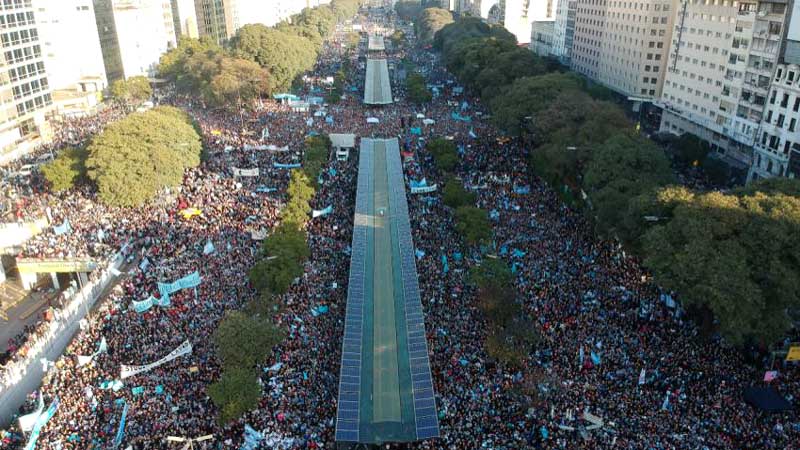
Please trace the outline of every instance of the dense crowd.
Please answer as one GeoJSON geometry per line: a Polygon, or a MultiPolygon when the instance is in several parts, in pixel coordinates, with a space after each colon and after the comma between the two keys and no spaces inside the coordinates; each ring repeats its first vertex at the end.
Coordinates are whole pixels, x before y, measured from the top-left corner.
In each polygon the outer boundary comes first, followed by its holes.
{"type": "MultiPolygon", "coordinates": [[[[415,63],[435,90],[433,102],[418,108],[405,102],[400,82],[393,87],[398,104],[373,109],[362,105],[363,69],[356,53],[342,50],[343,32],[325,46],[314,73],[304,88],[303,96],[323,95],[325,87],[317,82],[336,72],[347,57],[354,72],[340,103],[297,113],[289,103],[265,102],[247,114],[205,110],[188,97],[163,92],[162,100],[184,108],[200,123],[208,159],[186,173],[181,187],[136,210],[106,208],[88,188],[55,195],[32,183],[24,198],[40,198],[55,225],[70,221],[71,231],[57,235],[50,229],[25,244],[23,256],[105,258],[129,242],[132,256],[116,286],[54,366],[22,412],[31,412],[41,395],[47,405],[58,397],[60,406],[39,437],[40,448],[77,449],[108,447],[114,440],[126,404],[128,413],[123,443],[137,449],[166,448],[165,436],[215,435],[210,448],[239,448],[245,423],[264,434],[263,448],[333,448],[339,366],[356,182],[356,156],[344,161],[332,160],[323,172],[312,208],[334,207],[331,214],[310,220],[306,228],[311,255],[303,276],[279,301],[282,308],[273,320],[288,333],[262,368],[263,397],[257,408],[235,423],[220,426],[205,389],[220,376],[212,335],[226,309],[239,308],[256,295],[246,277],[259,252],[260,240],[253,238],[277,225],[290,172],[273,164],[300,162],[306,135],[340,133],[400,138],[407,181],[426,178],[430,186],[445,181],[424,149],[427,139],[447,136],[460,148],[459,178],[478,195],[478,206],[492,212],[494,252],[514,267],[517,296],[542,338],[518,369],[491,360],[485,352],[486,324],[467,279],[468,268],[479,263],[481,252],[464,246],[454,227],[453,213],[437,192],[408,195],[413,237],[420,256],[417,261],[442,437],[408,446],[445,449],[598,448],[649,449],[800,448],[800,424],[793,412],[767,415],[743,403],[742,387],[761,384],[762,373],[718,339],[703,339],[677,306],[668,302],[634,258],[628,257],[612,242],[597,240],[583,215],[566,207],[555,192],[527,171],[526,149],[514,141],[503,140],[481,117],[486,115],[479,102],[466,96],[432,53],[408,48],[389,55],[415,63]],[[196,271],[203,277],[199,287],[171,294],[170,305],[137,312],[131,302],[159,296],[156,282],[170,282],[196,271]],[[121,381],[119,366],[145,364],[160,359],[188,339],[194,345],[191,354],[121,381]],[[603,420],[601,429],[586,430],[585,411],[603,420]],[[258,177],[233,177],[233,168],[249,169],[259,167],[258,177]],[[91,362],[79,366],[79,356],[94,355],[91,362]],[[183,216],[186,208],[196,208],[202,214],[183,216]],[[531,373],[542,374],[533,387],[530,393],[531,373]],[[442,269],[442,254],[448,258],[449,270],[442,269]]],[[[792,401],[800,395],[797,366],[782,366],[773,386],[792,401]]],[[[0,448],[20,448],[25,438],[15,426],[3,433],[0,448]]],[[[70,139],[84,139],[103,127],[97,123],[70,139]]]]}

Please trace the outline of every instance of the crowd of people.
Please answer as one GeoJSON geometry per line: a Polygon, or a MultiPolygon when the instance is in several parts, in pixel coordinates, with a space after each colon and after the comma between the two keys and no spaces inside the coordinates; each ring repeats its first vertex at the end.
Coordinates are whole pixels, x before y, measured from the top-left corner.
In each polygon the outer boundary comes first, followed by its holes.
{"type": "MultiPolygon", "coordinates": [[[[399,137],[407,181],[426,178],[430,186],[444,181],[424,147],[427,139],[446,136],[459,147],[458,178],[477,195],[477,205],[491,212],[494,237],[493,252],[513,265],[517,297],[542,338],[517,368],[489,359],[485,349],[487,326],[467,277],[469,268],[480,262],[481,253],[464,245],[456,230],[453,214],[437,192],[408,195],[417,265],[442,437],[397,447],[436,449],[613,448],[632,449],[799,448],[800,422],[794,413],[764,414],[743,402],[742,387],[761,384],[764,373],[718,339],[702,339],[696,328],[658,288],[634,258],[628,257],[612,242],[598,240],[582,214],[567,207],[545,183],[528,172],[525,148],[514,140],[505,140],[482,118],[486,113],[479,101],[467,96],[433,53],[409,45],[388,51],[389,58],[409,60],[425,75],[435,94],[431,103],[417,107],[405,101],[402,83],[394,83],[395,105],[375,108],[361,104],[364,76],[358,52],[343,50],[346,34],[341,30],[322,49],[318,65],[301,93],[307,97],[325,92],[319,81],[337,72],[347,57],[353,71],[341,102],[299,113],[292,105],[267,100],[249,112],[207,111],[190,97],[163,91],[160,98],[189,112],[199,122],[208,157],[198,168],[188,170],[180,187],[139,209],[119,209],[103,206],[88,186],[60,194],[49,193],[36,174],[17,187],[19,218],[47,214],[54,225],[70,222],[69,232],[46,231],[24,244],[22,257],[108,257],[127,243],[131,256],[117,283],[46,376],[40,390],[32,394],[22,414],[58,400],[58,409],[40,433],[39,448],[78,449],[109,447],[119,438],[123,448],[144,449],[167,448],[166,436],[191,437],[213,434],[206,448],[240,448],[245,424],[262,433],[261,448],[290,449],[333,448],[339,371],[357,171],[357,155],[343,161],[332,158],[323,171],[311,206],[318,211],[332,205],[332,213],[309,220],[306,228],[311,254],[301,280],[281,296],[274,320],[287,334],[260,368],[263,394],[258,407],[234,423],[219,424],[206,388],[221,375],[211,336],[226,310],[240,308],[257,296],[246,278],[259,253],[263,233],[277,226],[290,171],[274,165],[300,163],[305,137],[317,134],[352,133],[360,137],[399,137]],[[192,352],[132,377],[121,378],[121,365],[143,365],[162,359],[188,339],[192,352]],[[173,293],[165,305],[157,285],[176,280],[198,271],[200,285],[173,293]],[[133,305],[150,297],[161,300],[139,313],[133,305]],[[258,177],[233,176],[233,169],[259,169],[258,177]],[[544,374],[536,383],[530,393],[530,373],[544,374]],[[584,414],[603,425],[594,430],[584,414]],[[449,259],[448,270],[442,267],[442,254],[449,259]],[[181,214],[191,207],[199,214],[181,214]]],[[[773,385],[790,401],[800,396],[797,366],[783,365],[773,385]]],[[[109,113],[63,135],[62,141],[78,146],[115,116],[109,113]]],[[[22,448],[27,437],[15,424],[1,435],[0,448],[22,448]]]]}

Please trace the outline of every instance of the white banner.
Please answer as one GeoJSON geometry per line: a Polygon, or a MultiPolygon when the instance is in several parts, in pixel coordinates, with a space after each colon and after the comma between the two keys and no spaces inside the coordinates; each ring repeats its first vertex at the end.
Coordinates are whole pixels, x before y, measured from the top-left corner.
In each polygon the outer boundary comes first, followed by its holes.
{"type": "Polygon", "coordinates": [[[123,379],[148,371],[165,363],[192,352],[192,346],[190,342],[186,340],[168,355],[155,362],[146,365],[138,366],[121,365],[121,373],[120,378],[123,379]]]}
{"type": "Polygon", "coordinates": [[[263,240],[266,238],[268,234],[267,230],[252,230],[251,233],[251,238],[254,240],[263,240]]]}
{"type": "Polygon", "coordinates": [[[435,192],[437,189],[437,185],[435,184],[430,186],[416,187],[412,187],[410,190],[412,194],[424,193],[428,193],[435,192]]]}
{"type": "Polygon", "coordinates": [[[233,167],[235,168],[232,168],[233,174],[234,176],[249,177],[255,177],[259,176],[259,168],[245,169],[237,168],[233,167]]]}
{"type": "Polygon", "coordinates": [[[41,393],[39,393],[39,405],[36,411],[26,415],[20,416],[18,420],[21,431],[28,433],[32,430],[39,417],[42,413],[44,409],[44,404],[43,397],[41,393]]]}

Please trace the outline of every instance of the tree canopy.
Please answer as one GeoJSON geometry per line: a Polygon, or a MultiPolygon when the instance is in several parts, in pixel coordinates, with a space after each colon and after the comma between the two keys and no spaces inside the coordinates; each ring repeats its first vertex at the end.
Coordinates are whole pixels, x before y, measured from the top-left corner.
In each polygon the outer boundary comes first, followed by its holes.
{"type": "Polygon", "coordinates": [[[313,67],[316,61],[317,54],[312,42],[305,38],[279,29],[269,28],[261,24],[249,24],[242,27],[231,40],[231,47],[235,56],[255,62],[270,73],[273,81],[273,87],[280,91],[288,90],[297,76],[313,67]]]}
{"type": "Polygon", "coordinates": [[[184,170],[198,165],[200,161],[201,143],[200,137],[189,116],[176,108],[161,106],[146,112],[132,114],[122,120],[112,124],[94,138],[88,147],[88,157],[86,164],[89,178],[97,184],[99,198],[105,203],[116,206],[138,206],[151,199],[163,188],[177,186],[182,182],[184,170]]]}
{"type": "Polygon", "coordinates": [[[208,386],[208,395],[219,410],[218,422],[223,425],[235,420],[256,407],[261,396],[261,388],[252,370],[244,368],[231,368],[223,371],[221,378],[208,386]]]}
{"type": "Polygon", "coordinates": [[[423,76],[417,73],[411,73],[406,78],[406,87],[408,98],[412,103],[419,104],[431,102],[432,95],[429,89],[423,76]]]}
{"type": "Polygon", "coordinates": [[[427,151],[432,155],[436,166],[440,171],[448,173],[454,171],[458,163],[458,156],[456,146],[452,141],[442,138],[436,138],[427,142],[426,147],[427,151]]]}
{"type": "Polygon", "coordinates": [[[660,284],[679,293],[685,305],[711,311],[719,324],[719,330],[731,343],[740,344],[751,338],[768,344],[781,337],[791,325],[788,313],[800,307],[800,239],[800,198],[779,192],[760,192],[756,186],[731,194],[716,192],[697,194],[684,191],[684,195],[659,198],[670,219],[649,229],[643,237],[646,266],[651,269],[660,284]]]}
{"type": "Polygon", "coordinates": [[[85,149],[73,148],[67,148],[60,151],[58,157],[41,167],[42,174],[49,183],[52,190],[57,192],[71,189],[78,183],[86,178],[86,165],[87,152],[85,149]]]}
{"type": "Polygon", "coordinates": [[[418,16],[415,21],[415,30],[419,43],[424,44],[428,44],[432,42],[436,33],[447,25],[454,22],[452,13],[446,9],[438,8],[425,8],[418,16]]]}
{"type": "Polygon", "coordinates": [[[487,211],[483,209],[472,206],[462,206],[457,208],[455,213],[456,223],[456,229],[468,245],[483,245],[488,244],[491,240],[492,230],[487,211]]]}
{"type": "Polygon", "coordinates": [[[220,322],[214,334],[214,341],[218,356],[221,360],[225,368],[239,367],[250,369],[254,369],[256,365],[264,362],[274,346],[282,340],[282,333],[274,326],[269,318],[247,315],[240,311],[228,311],[220,322]]]}
{"type": "Polygon", "coordinates": [[[140,104],[148,100],[152,95],[152,88],[147,77],[141,76],[135,76],[124,80],[116,80],[111,84],[110,91],[112,98],[121,103],[132,105],[140,104]]]}

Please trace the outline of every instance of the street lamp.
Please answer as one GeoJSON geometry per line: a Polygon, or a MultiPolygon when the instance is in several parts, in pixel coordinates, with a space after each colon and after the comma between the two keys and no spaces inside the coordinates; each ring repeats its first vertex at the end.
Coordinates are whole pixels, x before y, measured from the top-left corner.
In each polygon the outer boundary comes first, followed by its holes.
{"type": "Polygon", "coordinates": [[[206,435],[194,438],[186,438],[171,436],[169,436],[166,438],[168,442],[187,443],[183,448],[184,450],[187,449],[194,450],[193,444],[196,442],[202,442],[208,440],[213,439],[213,435],[209,434],[210,435],[206,435]]]}

